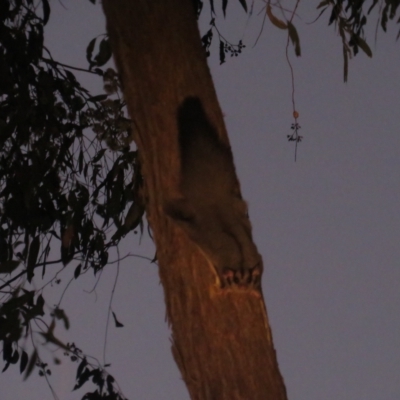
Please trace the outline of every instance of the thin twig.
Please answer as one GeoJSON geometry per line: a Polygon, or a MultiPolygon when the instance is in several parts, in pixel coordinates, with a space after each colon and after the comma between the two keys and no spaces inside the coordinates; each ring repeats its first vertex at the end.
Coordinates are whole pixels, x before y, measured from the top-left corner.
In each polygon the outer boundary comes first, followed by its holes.
{"type": "MultiPolygon", "coordinates": [[[[289,66],[291,75],[292,93],[291,95],[292,99],[293,116],[295,120],[295,125],[299,124],[297,122],[298,114],[296,110],[295,103],[295,91],[294,72],[289,56],[288,50],[289,46],[290,39],[289,32],[288,32],[286,48],[285,52],[286,56],[286,59],[289,66]]],[[[297,1],[289,21],[291,24],[295,14],[295,13],[300,2],[300,0],[297,0],[297,1]]],[[[297,155],[298,139],[299,137],[296,130],[295,145],[295,163],[297,160],[297,155]]]]}

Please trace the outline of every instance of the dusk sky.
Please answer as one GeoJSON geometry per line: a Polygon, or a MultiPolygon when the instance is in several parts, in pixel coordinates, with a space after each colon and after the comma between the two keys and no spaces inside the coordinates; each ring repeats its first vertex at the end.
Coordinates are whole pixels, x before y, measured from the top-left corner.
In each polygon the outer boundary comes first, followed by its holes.
{"type": "MultiPolygon", "coordinates": [[[[230,0],[225,22],[217,0],[218,29],[233,44],[242,39],[246,47],[239,57],[230,58],[220,67],[216,37],[209,63],[229,134],[243,196],[248,201],[254,239],[264,260],[263,289],[279,363],[290,400],[400,400],[400,96],[400,43],[395,41],[400,26],[389,22],[387,34],[379,28],[376,44],[374,38],[376,17],[367,21],[367,40],[374,52],[371,59],[362,52],[350,61],[348,83],[343,83],[343,61],[341,40],[325,14],[315,24],[317,1],[302,1],[293,21],[300,35],[302,56],[296,59],[291,45],[288,50],[294,71],[296,108],[299,113],[300,133],[304,138],[297,151],[297,162],[294,161],[294,145],[286,140],[292,123],[291,78],[285,55],[287,32],[276,28],[267,19],[257,46],[253,46],[260,31],[266,4],[257,0],[250,21],[237,0],[230,0]]],[[[188,400],[189,396],[170,351],[170,332],[165,319],[165,305],[156,265],[145,259],[130,257],[121,262],[112,308],[125,328],[117,329],[110,323],[106,351],[106,362],[111,363],[109,371],[117,380],[125,396],[132,400],[188,400]]],[[[116,265],[107,267],[93,292],[97,278],[89,273],[77,280],[65,293],[61,306],[70,318],[71,327],[68,332],[59,327],[56,333],[64,342],[73,342],[86,353],[102,361],[108,307],[117,269],[116,265]]],[[[45,41],[55,59],[68,64],[86,68],[85,48],[92,38],[106,31],[101,5],[94,6],[87,0],[51,1],[52,13],[45,34],[45,41]]],[[[11,366],[0,378],[0,400],[52,400],[53,396],[44,379],[35,373],[24,383],[17,367],[11,366]]],[[[50,382],[60,400],[79,400],[85,391],[72,392],[77,366],[52,347],[42,352],[52,371],[50,382]],[[55,354],[63,361],[60,367],[51,363],[55,354]]],[[[130,253],[153,259],[155,250],[150,237],[130,234],[122,243],[120,254],[130,253]]],[[[79,79],[96,94],[102,94],[102,82],[94,76],[79,74],[79,79]]],[[[44,294],[56,303],[60,296],[60,288],[48,286],[44,294]]],[[[208,28],[209,12],[205,10],[201,19],[202,33],[208,28]]],[[[66,268],[60,275],[66,284],[73,273],[73,268],[66,268]]],[[[288,10],[296,1],[281,1],[288,10]]]]}

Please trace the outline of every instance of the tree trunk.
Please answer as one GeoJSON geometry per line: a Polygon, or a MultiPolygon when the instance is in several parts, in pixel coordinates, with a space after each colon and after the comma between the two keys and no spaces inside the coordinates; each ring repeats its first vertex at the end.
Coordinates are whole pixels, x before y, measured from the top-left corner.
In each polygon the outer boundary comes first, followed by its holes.
{"type": "Polygon", "coordinates": [[[182,176],[177,114],[186,98],[199,99],[210,126],[214,126],[222,143],[229,146],[225,125],[201,43],[192,0],[102,0],[115,59],[120,74],[129,112],[134,122],[134,138],[139,150],[145,184],[147,216],[155,239],[161,281],[164,288],[168,319],[172,329],[172,351],[192,399],[242,400],[283,400],[287,398],[284,383],[279,371],[267,315],[261,290],[253,287],[223,287],[213,265],[185,231],[171,218],[166,215],[166,206],[170,199],[182,197],[180,188],[182,176]]]}

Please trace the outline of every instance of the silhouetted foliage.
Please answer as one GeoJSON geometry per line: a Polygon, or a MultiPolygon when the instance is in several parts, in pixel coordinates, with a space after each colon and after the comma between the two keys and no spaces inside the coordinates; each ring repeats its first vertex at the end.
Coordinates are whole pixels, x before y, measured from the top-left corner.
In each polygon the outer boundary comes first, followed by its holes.
{"type": "MultiPolygon", "coordinates": [[[[321,10],[319,15],[321,15],[326,11],[330,12],[329,21],[329,25],[333,24],[338,31],[342,42],[344,62],[344,81],[348,80],[348,62],[351,57],[357,55],[360,49],[369,57],[372,57],[372,52],[367,42],[364,29],[367,23],[368,18],[373,10],[378,10],[378,22],[385,33],[387,30],[387,22],[395,18],[400,4],[400,0],[322,0],[316,8],[321,10]]],[[[395,22],[400,23],[400,18],[395,22]]],[[[398,39],[400,35],[400,29],[397,38],[398,39]]]]}
{"type": "MultiPolygon", "coordinates": [[[[51,372],[40,359],[40,349],[35,349],[30,357],[19,342],[32,333],[32,323],[45,315],[42,289],[31,290],[30,285],[40,269],[41,278],[49,274],[49,265],[56,264],[73,265],[73,276],[77,279],[79,275],[91,269],[95,274],[107,265],[110,249],[116,246],[126,233],[141,224],[144,207],[138,197],[141,178],[137,172],[137,153],[130,148],[131,136],[131,121],[125,117],[124,103],[121,99],[117,74],[110,68],[104,71],[100,68],[111,59],[111,51],[107,38],[101,39],[97,55],[93,56],[96,39],[90,42],[87,53],[89,64],[88,73],[94,73],[103,79],[106,94],[94,96],[80,84],[72,71],[78,69],[56,62],[43,43],[44,30],[51,13],[48,1],[42,1],[42,8],[37,9],[33,1],[0,1],[0,266],[2,298],[0,308],[0,339],[3,351],[4,371],[12,364],[20,363],[20,370],[27,377],[36,366],[41,375],[51,372]],[[136,216],[128,228],[124,221],[127,209],[136,207],[136,216]]],[[[52,333],[57,320],[63,321],[66,329],[70,325],[64,311],[56,306],[47,317],[51,322],[41,333],[47,341],[60,345],[52,333]]],[[[114,392],[110,392],[109,378],[105,378],[107,390],[100,389],[96,398],[121,398],[114,392]],[[115,397],[103,397],[106,392],[115,397]]],[[[99,368],[90,373],[98,387],[102,380],[99,368]]],[[[60,283],[51,270],[54,284],[60,283]]]]}

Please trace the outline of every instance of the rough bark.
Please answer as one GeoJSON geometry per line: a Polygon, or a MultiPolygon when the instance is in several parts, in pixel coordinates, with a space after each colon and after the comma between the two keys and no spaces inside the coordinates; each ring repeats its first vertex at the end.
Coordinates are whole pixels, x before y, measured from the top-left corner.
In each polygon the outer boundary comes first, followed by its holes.
{"type": "Polygon", "coordinates": [[[168,320],[172,330],[172,351],[192,399],[245,400],[283,400],[287,398],[284,383],[279,371],[266,310],[262,294],[252,289],[247,290],[220,288],[215,270],[185,233],[165,213],[165,202],[179,195],[180,163],[178,143],[177,110],[184,99],[192,96],[200,99],[211,123],[217,130],[221,140],[228,144],[228,139],[221,111],[201,43],[192,0],[103,0],[108,29],[129,112],[134,122],[135,140],[140,154],[146,192],[146,211],[156,244],[160,278],[164,289],[168,320]]]}

